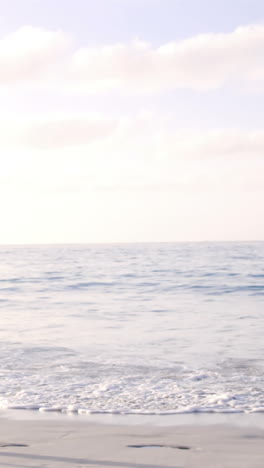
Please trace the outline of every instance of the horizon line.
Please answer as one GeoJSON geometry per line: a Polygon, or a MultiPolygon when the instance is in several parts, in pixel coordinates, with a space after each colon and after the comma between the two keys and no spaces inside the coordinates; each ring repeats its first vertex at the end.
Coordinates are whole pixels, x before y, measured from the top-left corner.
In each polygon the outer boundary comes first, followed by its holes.
{"type": "Polygon", "coordinates": [[[195,244],[202,243],[260,243],[264,242],[263,238],[258,240],[188,240],[166,241],[114,241],[98,242],[94,241],[88,242],[44,242],[22,243],[0,243],[0,247],[17,247],[50,246],[86,246],[93,245],[97,246],[112,245],[127,245],[150,244],[172,244],[197,243],[195,244]]]}

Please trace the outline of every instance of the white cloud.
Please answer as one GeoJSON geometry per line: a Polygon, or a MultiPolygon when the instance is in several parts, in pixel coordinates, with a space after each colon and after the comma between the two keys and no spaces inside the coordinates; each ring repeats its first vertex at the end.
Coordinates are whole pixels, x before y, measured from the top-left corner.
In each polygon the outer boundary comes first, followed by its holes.
{"type": "Polygon", "coordinates": [[[0,116],[0,148],[27,148],[45,150],[68,149],[89,146],[93,145],[94,151],[120,155],[120,161],[126,158],[152,161],[177,160],[228,159],[252,160],[252,158],[263,158],[264,150],[264,130],[254,131],[248,131],[237,129],[194,130],[176,128],[172,116],[143,111],[131,117],[107,118],[101,114],[75,114],[47,115],[43,117],[5,118],[0,116]]]}
{"type": "Polygon", "coordinates": [[[226,83],[235,82],[246,82],[254,80],[264,80],[264,25],[253,25],[238,28],[230,34],[205,34],[192,37],[188,39],[169,43],[157,48],[152,47],[149,43],[136,41],[128,45],[123,44],[109,45],[99,48],[86,48],[76,51],[72,59],[72,74],[71,79],[77,88],[89,91],[115,89],[113,88],[139,92],[150,92],[168,90],[179,88],[189,88],[197,90],[204,90],[221,87],[226,83]]]}
{"type": "Polygon", "coordinates": [[[113,132],[117,122],[113,119],[99,118],[95,116],[89,116],[81,115],[79,116],[54,116],[42,118],[17,120],[13,118],[9,120],[0,120],[0,147],[16,147],[21,148],[25,147],[39,149],[50,149],[76,147],[86,145],[96,140],[102,140],[107,137],[113,132]]]}
{"type": "Polygon", "coordinates": [[[69,40],[66,34],[60,31],[49,31],[42,28],[29,27],[23,27],[12,33],[0,39],[0,84],[12,84],[35,79],[46,78],[52,66],[58,66],[61,60],[65,55],[69,45],[69,40]]]}
{"type": "Polygon", "coordinates": [[[149,43],[137,40],[129,44],[108,44],[98,47],[83,47],[72,52],[69,48],[69,38],[61,31],[47,31],[40,28],[28,27],[22,28],[0,40],[0,84],[12,84],[34,79],[36,83],[41,79],[53,77],[53,85],[81,92],[102,92],[114,89],[125,92],[149,93],[158,92],[180,88],[188,88],[196,90],[205,90],[218,88],[226,84],[245,85],[258,89],[262,87],[264,76],[264,25],[251,25],[238,28],[230,33],[204,34],[154,47],[149,43]]]}
{"type": "Polygon", "coordinates": [[[263,211],[264,131],[219,130],[198,132],[190,130],[178,131],[166,116],[144,112],[136,117],[122,118],[118,121],[92,116],[48,117],[44,119],[17,121],[1,122],[0,149],[0,191],[2,226],[0,237],[1,242],[67,242],[167,240],[238,239],[263,238],[263,211]]]}
{"type": "Polygon", "coordinates": [[[22,186],[23,191],[32,189],[59,192],[75,191],[86,193],[90,191],[127,193],[131,192],[139,194],[146,191],[157,192],[187,193],[204,192],[213,193],[227,190],[264,191],[263,175],[264,131],[248,131],[223,129],[208,131],[180,130],[175,128],[168,117],[148,112],[143,112],[137,116],[108,120],[104,116],[81,115],[50,117],[34,120],[0,121],[0,137],[1,171],[0,176],[2,188],[8,184],[22,186]]]}

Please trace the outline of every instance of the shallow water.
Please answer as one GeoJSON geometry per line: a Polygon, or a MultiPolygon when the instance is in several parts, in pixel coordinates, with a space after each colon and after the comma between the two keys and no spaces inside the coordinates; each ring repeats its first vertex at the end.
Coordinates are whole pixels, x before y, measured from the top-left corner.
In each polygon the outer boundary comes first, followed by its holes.
{"type": "Polygon", "coordinates": [[[2,408],[31,408],[63,411],[160,414],[190,412],[245,412],[264,411],[264,349],[263,336],[264,314],[264,243],[179,243],[169,244],[6,247],[0,247],[0,404],[2,408]]]}

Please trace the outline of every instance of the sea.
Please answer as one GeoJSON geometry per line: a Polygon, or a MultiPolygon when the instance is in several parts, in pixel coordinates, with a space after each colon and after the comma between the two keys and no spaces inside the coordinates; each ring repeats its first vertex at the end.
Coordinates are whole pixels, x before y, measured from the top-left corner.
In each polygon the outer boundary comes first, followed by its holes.
{"type": "Polygon", "coordinates": [[[0,246],[0,409],[18,409],[80,413],[164,415],[183,413],[245,413],[264,412],[264,242],[224,243],[203,242],[197,243],[18,246],[0,246]]]}

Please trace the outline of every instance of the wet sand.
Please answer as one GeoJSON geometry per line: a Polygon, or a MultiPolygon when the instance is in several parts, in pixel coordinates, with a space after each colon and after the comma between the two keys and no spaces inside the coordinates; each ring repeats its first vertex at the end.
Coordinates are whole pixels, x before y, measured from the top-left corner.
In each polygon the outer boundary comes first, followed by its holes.
{"type": "Polygon", "coordinates": [[[80,467],[155,468],[186,467],[215,468],[264,468],[264,430],[260,428],[246,427],[239,427],[221,424],[203,425],[188,425],[160,427],[148,425],[122,425],[90,423],[88,419],[76,418],[61,417],[48,419],[49,418],[36,417],[31,420],[0,418],[0,467],[59,467],[80,467]]]}

